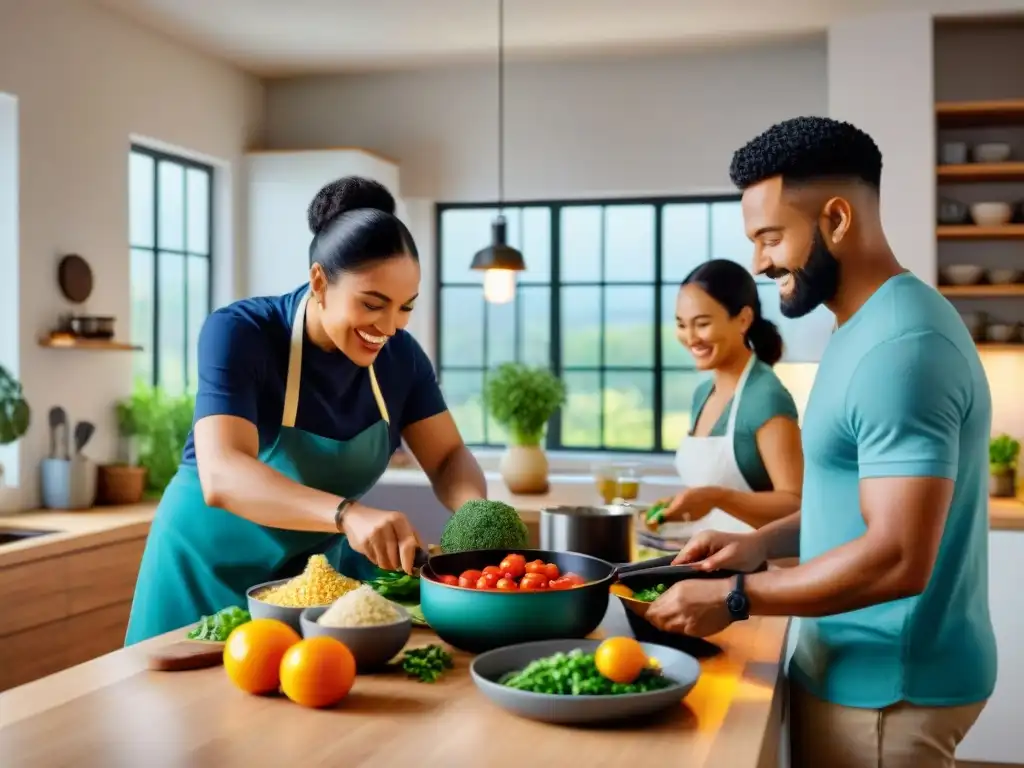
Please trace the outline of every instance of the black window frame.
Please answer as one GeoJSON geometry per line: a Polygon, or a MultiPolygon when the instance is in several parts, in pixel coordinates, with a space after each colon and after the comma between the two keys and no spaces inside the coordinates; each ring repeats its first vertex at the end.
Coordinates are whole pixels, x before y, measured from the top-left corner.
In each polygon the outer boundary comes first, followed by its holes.
{"type": "MultiPolygon", "coordinates": [[[[663,280],[663,212],[667,205],[708,204],[707,251],[710,259],[714,257],[711,217],[714,203],[738,203],[742,197],[738,192],[703,195],[614,198],[591,198],[507,201],[500,206],[507,209],[547,208],[550,212],[550,280],[545,283],[518,284],[517,289],[530,286],[547,286],[550,292],[549,368],[559,377],[572,372],[598,372],[601,392],[609,371],[641,371],[653,374],[653,445],[651,449],[610,446],[567,446],[562,444],[562,413],[556,413],[549,422],[545,438],[545,450],[570,453],[651,454],[669,455],[672,451],[663,447],[664,383],[666,372],[679,371],[694,372],[695,366],[664,365],[662,350],[663,325],[663,287],[677,283],[663,280]],[[605,319],[602,306],[599,366],[564,366],[562,362],[561,289],[570,286],[603,288],[607,286],[648,287],[654,292],[654,352],[651,366],[606,366],[604,359],[605,319]],[[598,281],[574,281],[562,284],[560,272],[561,250],[561,213],[564,208],[581,207],[601,207],[602,232],[607,209],[611,207],[648,205],[654,208],[654,275],[650,282],[605,281],[605,239],[602,235],[600,255],[602,279],[598,281]]],[[[485,373],[492,368],[488,363],[487,310],[483,311],[483,364],[469,366],[443,365],[443,293],[445,288],[478,288],[484,302],[482,285],[478,282],[445,281],[443,258],[443,214],[451,210],[498,210],[498,201],[440,202],[435,204],[434,252],[436,257],[434,333],[437,377],[443,386],[444,371],[485,373]]],[[[519,326],[521,305],[516,302],[515,348],[518,357],[521,351],[519,326]]],[[[468,442],[470,448],[500,448],[504,443],[486,442],[480,443],[468,442]]],[[[605,405],[602,397],[599,430],[604,443],[605,405]]],[[[484,412],[484,436],[487,441],[487,416],[484,412]]],[[[530,253],[523,253],[529,269],[530,253]]]]}
{"type": "MultiPolygon", "coordinates": [[[[153,325],[151,332],[152,350],[144,350],[141,354],[151,354],[152,374],[149,384],[155,387],[161,386],[160,371],[160,254],[165,253],[183,257],[187,265],[189,258],[201,258],[207,261],[207,301],[208,315],[213,309],[214,281],[214,261],[215,195],[215,166],[176,154],[132,142],[129,151],[129,161],[132,154],[139,154],[150,158],[154,163],[152,198],[152,245],[138,245],[132,242],[129,229],[129,251],[146,251],[152,258],[153,282],[153,325]],[[163,161],[182,167],[184,181],[182,189],[182,213],[183,249],[161,248],[160,242],[160,165],[163,161]],[[207,241],[205,254],[188,250],[188,177],[187,170],[199,171],[206,175],[208,184],[207,217],[207,241]]],[[[183,364],[185,392],[193,391],[195,382],[191,380],[198,373],[190,371],[190,356],[187,344],[190,330],[188,304],[188,273],[186,268],[182,276],[184,288],[185,306],[183,313],[183,330],[186,346],[183,364]]],[[[129,190],[129,209],[132,204],[129,190]]]]}

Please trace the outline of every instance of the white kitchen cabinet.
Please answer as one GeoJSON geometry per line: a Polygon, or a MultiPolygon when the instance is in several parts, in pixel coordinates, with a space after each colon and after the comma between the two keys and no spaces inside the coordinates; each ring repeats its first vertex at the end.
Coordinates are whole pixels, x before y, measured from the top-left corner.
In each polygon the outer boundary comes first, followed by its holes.
{"type": "Polygon", "coordinates": [[[258,152],[247,155],[248,191],[248,227],[247,296],[274,295],[291,291],[308,279],[310,232],[307,225],[307,207],[317,191],[330,181],[349,175],[356,175],[380,181],[396,197],[399,218],[403,217],[404,209],[400,200],[399,169],[396,164],[366,150],[348,148],[344,149],[283,152],[258,152]]]}
{"type": "Polygon", "coordinates": [[[998,648],[998,674],[995,692],[976,723],[957,751],[957,760],[1017,764],[1024,763],[1024,730],[1021,726],[1024,701],[1024,612],[1024,591],[1020,588],[1024,572],[1020,564],[1024,554],[1024,532],[996,531],[990,533],[990,567],[989,574],[990,607],[998,648]]]}

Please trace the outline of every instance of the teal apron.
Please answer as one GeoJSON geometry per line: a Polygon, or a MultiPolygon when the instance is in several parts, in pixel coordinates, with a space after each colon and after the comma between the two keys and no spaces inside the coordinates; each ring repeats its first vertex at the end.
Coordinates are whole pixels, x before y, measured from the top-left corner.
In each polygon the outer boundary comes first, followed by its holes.
{"type": "MultiPolygon", "coordinates": [[[[141,563],[125,641],[127,646],[196,622],[199,618],[231,605],[246,607],[246,589],[261,582],[294,576],[302,571],[310,555],[321,553],[346,576],[362,580],[370,578],[377,568],[366,558],[352,549],[345,537],[339,534],[292,531],[262,526],[223,509],[205,505],[197,468],[182,464],[165,491],[156,512],[141,563]]],[[[371,387],[382,419],[347,441],[333,440],[294,428],[299,398],[307,293],[299,303],[293,322],[282,425],[276,441],[258,455],[260,461],[298,483],[346,498],[360,497],[374,485],[387,468],[391,453],[388,412],[372,367],[368,369],[371,387]]]]}

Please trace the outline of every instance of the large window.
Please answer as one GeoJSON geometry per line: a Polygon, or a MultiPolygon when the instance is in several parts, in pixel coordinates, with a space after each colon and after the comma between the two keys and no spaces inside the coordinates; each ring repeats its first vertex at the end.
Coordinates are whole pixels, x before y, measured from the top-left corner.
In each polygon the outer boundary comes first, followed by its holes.
{"type": "MultiPolygon", "coordinates": [[[[473,253],[489,241],[494,208],[465,204],[438,206],[438,372],[448,404],[468,444],[501,445],[505,436],[486,414],[482,394],[487,371],[508,360],[549,367],[562,377],[569,390],[568,404],[549,427],[548,448],[627,451],[674,451],[690,425],[691,393],[703,376],[694,369],[692,358],[676,339],[674,312],[679,283],[693,267],[711,258],[731,258],[749,268],[752,248],[745,236],[737,195],[712,198],[515,204],[505,209],[510,244],[524,252],[528,270],[519,276],[515,301],[501,305],[484,302],[481,275],[468,269],[473,253]]],[[[773,282],[758,282],[765,306],[778,306],[773,282]]]]}
{"type": "Polygon", "coordinates": [[[211,307],[212,193],[213,169],[208,165],[134,145],[129,156],[129,188],[132,308],[131,313],[132,341],[145,349],[135,356],[134,373],[136,378],[175,394],[195,391],[197,384],[196,351],[199,331],[211,307]]]}

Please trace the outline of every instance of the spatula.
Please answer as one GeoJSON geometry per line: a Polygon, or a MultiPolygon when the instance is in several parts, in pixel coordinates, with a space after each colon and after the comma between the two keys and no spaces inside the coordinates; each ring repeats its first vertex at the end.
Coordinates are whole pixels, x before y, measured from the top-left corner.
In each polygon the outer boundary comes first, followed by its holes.
{"type": "Polygon", "coordinates": [[[74,438],[75,446],[75,454],[79,455],[94,434],[95,426],[90,422],[84,421],[78,423],[75,428],[74,438]]]}

